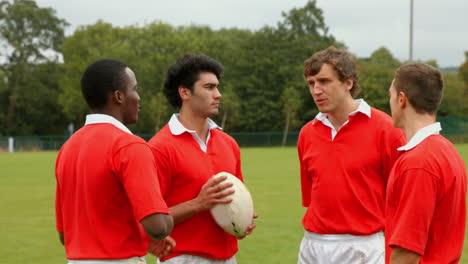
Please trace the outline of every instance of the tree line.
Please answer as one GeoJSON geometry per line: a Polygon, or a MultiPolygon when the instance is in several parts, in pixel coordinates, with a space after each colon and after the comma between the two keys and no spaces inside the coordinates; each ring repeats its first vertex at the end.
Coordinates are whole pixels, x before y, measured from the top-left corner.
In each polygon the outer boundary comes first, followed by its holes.
{"type": "MultiPolygon", "coordinates": [[[[85,67],[97,59],[108,58],[118,59],[127,63],[136,74],[142,99],[140,117],[137,125],[131,129],[138,133],[153,133],[165,125],[174,110],[167,102],[162,93],[162,85],[167,68],[179,57],[185,54],[203,53],[223,63],[225,69],[220,88],[222,95],[220,114],[214,120],[228,132],[248,132],[297,130],[317,114],[317,110],[312,100],[302,74],[303,62],[314,53],[331,45],[346,49],[345,43],[337,41],[329,31],[324,21],[323,13],[314,0],[308,1],[304,7],[292,9],[282,13],[282,19],[274,26],[266,26],[254,31],[245,29],[229,28],[214,30],[207,26],[174,26],[158,21],[142,26],[117,27],[103,21],[77,28],[73,34],[66,37],[63,31],[69,23],[58,17],[53,9],[40,7],[32,0],[0,1],[0,40],[5,48],[1,50],[0,87],[0,135],[40,135],[63,134],[70,123],[80,128],[88,111],[80,90],[80,78],[85,67]]],[[[388,88],[393,78],[394,70],[403,63],[397,59],[384,47],[380,47],[368,58],[356,58],[362,90],[361,95],[370,105],[388,112],[388,88]]],[[[446,91],[438,114],[442,116],[468,116],[468,107],[463,100],[468,94],[468,51],[465,63],[455,72],[445,74],[446,91]]],[[[432,65],[437,66],[437,61],[428,61],[432,65]]]]}

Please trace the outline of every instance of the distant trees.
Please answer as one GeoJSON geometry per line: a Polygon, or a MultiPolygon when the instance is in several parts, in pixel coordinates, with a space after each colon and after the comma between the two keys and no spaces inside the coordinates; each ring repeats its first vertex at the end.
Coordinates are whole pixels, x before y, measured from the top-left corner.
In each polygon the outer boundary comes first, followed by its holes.
{"type": "Polygon", "coordinates": [[[5,61],[1,66],[2,82],[1,94],[8,99],[3,98],[2,112],[7,114],[0,115],[1,123],[6,125],[0,133],[43,133],[51,130],[40,130],[37,126],[45,125],[51,127],[57,126],[56,122],[47,122],[54,120],[61,120],[61,112],[49,112],[53,109],[57,109],[55,102],[53,102],[50,109],[45,105],[56,95],[57,79],[51,79],[38,75],[43,74],[58,77],[56,74],[60,69],[56,62],[57,57],[53,56],[54,52],[61,52],[61,47],[64,37],[64,28],[68,22],[55,16],[55,10],[48,8],[39,8],[33,0],[19,0],[7,1],[0,1],[0,41],[3,48],[0,55],[5,61]],[[31,120],[34,112],[37,116],[52,117],[45,120],[40,118],[31,120]],[[33,111],[30,108],[44,106],[33,111]],[[47,63],[41,67],[36,65],[41,63],[47,63]],[[34,89],[44,89],[39,91],[34,89]],[[50,60],[52,63],[47,64],[50,60]]]}
{"type": "Polygon", "coordinates": [[[467,101],[468,93],[468,50],[465,53],[465,62],[459,67],[459,71],[456,73],[450,73],[445,75],[445,89],[444,96],[441,107],[439,113],[444,115],[463,116],[468,116],[468,105],[467,101]]]}
{"type": "Polygon", "coordinates": [[[129,55],[135,53],[135,47],[130,44],[133,38],[138,37],[138,32],[143,29],[133,27],[121,28],[115,28],[110,24],[99,21],[95,25],[82,27],[78,28],[72,36],[67,37],[63,43],[64,74],[60,79],[60,86],[61,90],[58,102],[66,116],[71,121],[76,123],[76,128],[82,125],[84,116],[87,112],[87,106],[81,94],[80,85],[80,79],[85,68],[91,63],[96,60],[106,58],[123,60],[128,63],[129,55]]]}
{"type": "Polygon", "coordinates": [[[438,115],[443,116],[468,116],[468,105],[467,101],[468,93],[468,85],[465,84],[459,73],[448,73],[444,75],[444,93],[438,115]]]}
{"type": "Polygon", "coordinates": [[[290,129],[292,123],[296,120],[297,116],[297,112],[299,108],[301,99],[299,94],[297,90],[292,87],[287,87],[283,92],[281,96],[281,102],[283,106],[283,112],[285,116],[285,119],[283,133],[282,146],[285,146],[287,141],[287,136],[290,129]]]}
{"type": "MultiPolygon", "coordinates": [[[[304,6],[282,13],[282,19],[274,26],[266,26],[256,31],[232,28],[228,29],[213,30],[209,27],[196,25],[175,27],[161,22],[150,23],[142,27],[132,26],[120,27],[101,21],[93,25],[79,27],[72,35],[64,38],[63,31],[67,23],[55,16],[53,10],[38,8],[32,0],[0,1],[0,30],[2,45],[9,47],[0,55],[6,59],[0,68],[0,124],[0,135],[60,134],[71,121],[76,128],[81,127],[88,110],[80,92],[80,78],[85,67],[97,59],[112,58],[121,60],[129,64],[136,74],[142,99],[139,122],[131,129],[138,133],[153,133],[166,124],[170,116],[175,110],[167,103],[162,91],[163,82],[167,68],[180,56],[190,53],[203,53],[220,61],[225,68],[220,87],[222,95],[220,115],[214,118],[227,132],[244,131],[254,132],[265,131],[286,131],[297,130],[318,113],[303,77],[303,62],[315,52],[332,45],[344,49],[345,44],[336,41],[325,24],[322,10],[316,6],[316,1],[309,0],[304,6]],[[58,54],[63,53],[63,63],[59,63],[54,55],[51,59],[47,54],[58,54]]],[[[384,46],[374,51],[369,58],[357,58],[361,95],[370,105],[388,112],[388,91],[395,69],[402,64],[384,46]]],[[[467,107],[463,100],[468,94],[468,52],[466,61],[457,73],[445,74],[446,90],[439,115],[468,115],[467,107]]]]}
{"type": "Polygon", "coordinates": [[[362,88],[362,93],[358,96],[363,98],[374,107],[389,113],[390,110],[388,102],[388,89],[392,82],[395,70],[400,66],[400,62],[391,54],[389,50],[384,47],[381,47],[372,53],[370,57],[366,59],[361,59],[358,61],[359,77],[359,83],[362,88]]]}
{"type": "Polygon", "coordinates": [[[239,72],[237,80],[233,84],[238,95],[241,100],[241,107],[242,116],[234,130],[239,131],[281,131],[286,124],[282,119],[283,106],[281,97],[286,89],[293,89],[299,96],[297,109],[298,113],[289,124],[294,131],[301,124],[312,117],[314,107],[304,81],[302,71],[304,61],[315,52],[331,45],[344,46],[340,43],[337,43],[332,35],[328,33],[328,29],[325,24],[322,10],[316,7],[316,1],[308,1],[303,8],[295,8],[282,14],[282,20],[278,22],[277,28],[265,26],[256,32],[242,44],[239,62],[235,67],[227,68],[227,72],[234,70],[239,72]]]}
{"type": "Polygon", "coordinates": [[[233,89],[231,85],[227,84],[220,88],[222,91],[222,103],[220,108],[221,126],[224,131],[230,131],[231,128],[235,126],[237,121],[241,118],[240,113],[240,102],[239,98],[233,89]]]}
{"type": "MultiPolygon", "coordinates": [[[[226,67],[220,88],[223,95],[220,115],[215,119],[231,131],[264,131],[281,130],[285,125],[282,114],[284,108],[281,97],[286,88],[295,90],[297,96],[295,109],[306,106],[311,102],[302,76],[302,65],[304,60],[314,52],[330,45],[342,46],[328,32],[321,10],[317,8],[314,1],[309,1],[304,8],[298,8],[283,14],[283,20],[279,22],[277,27],[264,27],[256,32],[238,29],[223,29],[216,31],[204,26],[175,27],[162,23],[153,23],[143,27],[127,27],[117,28],[107,23],[101,22],[77,29],[74,34],[65,40],[63,46],[64,67],[65,73],[60,82],[62,91],[59,97],[59,102],[69,120],[79,124],[87,110],[79,91],[79,80],[82,70],[91,62],[100,58],[114,58],[126,61],[136,73],[142,95],[140,118],[135,130],[139,132],[147,132],[152,133],[166,123],[170,115],[175,110],[170,107],[159,107],[158,104],[166,104],[162,97],[162,84],[167,67],[180,56],[187,53],[203,53],[220,61],[226,67]]],[[[288,111],[290,118],[286,124],[295,130],[300,123],[300,115],[293,115],[288,111]]]]}
{"type": "Polygon", "coordinates": [[[459,69],[459,73],[461,77],[465,84],[466,85],[468,86],[468,51],[466,51],[465,54],[465,62],[461,65],[459,69]]]}

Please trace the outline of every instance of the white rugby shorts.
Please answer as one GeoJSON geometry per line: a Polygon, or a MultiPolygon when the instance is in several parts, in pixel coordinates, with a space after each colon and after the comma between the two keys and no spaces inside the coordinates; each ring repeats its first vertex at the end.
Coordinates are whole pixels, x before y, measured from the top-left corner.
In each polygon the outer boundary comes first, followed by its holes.
{"type": "Polygon", "coordinates": [[[68,264],[146,264],[146,260],[144,256],[142,257],[134,257],[126,259],[106,260],[68,260],[68,264]]]}
{"type": "Polygon", "coordinates": [[[237,264],[236,260],[234,256],[228,259],[214,259],[199,257],[200,256],[188,255],[184,254],[169,259],[163,262],[159,262],[159,261],[156,263],[167,264],[237,264]]]}
{"type": "Polygon", "coordinates": [[[329,235],[318,234],[306,231],[300,246],[300,250],[298,256],[298,264],[356,264],[384,264],[385,260],[385,242],[383,232],[381,232],[366,236],[356,236],[347,234],[329,235]]]}

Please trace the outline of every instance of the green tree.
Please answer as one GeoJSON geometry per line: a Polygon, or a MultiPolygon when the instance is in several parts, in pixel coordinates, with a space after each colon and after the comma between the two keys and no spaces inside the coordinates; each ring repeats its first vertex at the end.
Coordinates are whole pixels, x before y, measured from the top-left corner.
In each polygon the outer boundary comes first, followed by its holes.
{"type": "MultiPolygon", "coordinates": [[[[458,104],[462,109],[459,115],[464,116],[468,116],[468,104],[466,104],[466,99],[468,95],[468,51],[466,51],[465,54],[465,61],[459,68],[458,77],[464,82],[464,86],[460,90],[461,84],[456,85],[457,88],[458,86],[458,92],[452,93],[458,100],[462,100],[458,104]]],[[[447,90],[450,89],[449,80],[447,80],[447,90]]]]}
{"type": "Polygon", "coordinates": [[[128,53],[129,57],[127,62],[136,74],[140,91],[141,101],[141,110],[139,120],[133,130],[140,133],[154,133],[164,126],[167,121],[168,121],[173,108],[167,102],[162,90],[165,76],[168,67],[175,61],[177,53],[184,53],[184,43],[189,42],[183,34],[179,33],[177,28],[167,24],[159,22],[154,22],[142,28],[130,28],[131,34],[128,39],[129,43],[129,49],[128,53]]]}
{"type": "MultiPolygon", "coordinates": [[[[8,100],[9,92],[8,85],[6,81],[6,74],[0,69],[0,124],[6,124],[7,122],[7,115],[6,115],[8,107],[8,100]]],[[[0,126],[0,136],[6,134],[6,126],[4,126],[6,125],[0,126]]]]}
{"type": "Polygon", "coordinates": [[[282,146],[286,146],[287,137],[291,123],[296,117],[300,104],[301,101],[300,94],[297,90],[292,87],[287,87],[286,90],[285,88],[281,97],[281,101],[283,105],[283,112],[285,115],[285,122],[283,133],[282,146]]]}
{"type": "Polygon", "coordinates": [[[316,52],[324,49],[332,45],[338,48],[345,48],[344,44],[336,41],[333,35],[330,34],[325,22],[325,18],[321,9],[317,7],[317,1],[313,0],[309,0],[303,7],[291,9],[287,12],[282,13],[283,20],[279,22],[276,32],[277,37],[282,40],[283,46],[279,52],[283,55],[280,57],[281,61],[286,62],[285,65],[280,66],[279,70],[284,73],[284,82],[282,87],[288,87],[293,86],[300,95],[298,103],[298,119],[300,123],[304,124],[314,117],[317,112],[318,112],[310,97],[310,93],[305,84],[303,76],[303,64],[306,59],[316,52]]]}
{"type": "Polygon", "coordinates": [[[156,133],[164,126],[166,122],[165,121],[167,120],[163,120],[163,117],[167,114],[167,110],[168,106],[166,99],[162,92],[158,92],[158,93],[154,95],[151,99],[149,106],[153,120],[152,120],[155,125],[154,128],[155,128],[153,132],[156,133]]]}
{"type": "Polygon", "coordinates": [[[384,47],[380,47],[372,53],[368,61],[370,64],[375,65],[384,66],[389,68],[393,68],[395,69],[401,65],[400,61],[397,60],[388,49],[384,47]]]}
{"type": "Polygon", "coordinates": [[[40,135],[63,134],[68,124],[68,122],[57,103],[59,91],[59,80],[61,75],[63,75],[63,69],[62,65],[58,63],[49,62],[39,64],[31,65],[29,70],[30,74],[28,77],[28,85],[24,86],[18,96],[18,101],[15,120],[16,122],[15,135],[40,135]]]}
{"type": "Polygon", "coordinates": [[[459,73],[462,79],[467,86],[468,84],[468,51],[466,51],[465,54],[465,61],[459,68],[459,73]]]}
{"type": "MultiPolygon", "coordinates": [[[[16,133],[15,129],[16,125],[15,121],[17,107],[20,94],[24,88],[30,81],[28,76],[30,76],[32,64],[38,63],[51,60],[45,53],[49,51],[60,52],[63,39],[64,39],[64,28],[68,25],[66,21],[57,17],[54,10],[49,8],[40,8],[33,0],[19,0],[7,1],[5,0],[0,2],[0,35],[2,43],[7,49],[1,54],[5,61],[3,69],[6,76],[8,91],[8,105],[6,121],[7,127],[7,133],[16,133]]],[[[57,59],[56,55],[52,60],[57,59]]]]}
{"type": "Polygon", "coordinates": [[[240,103],[239,99],[237,95],[234,91],[231,85],[227,84],[220,88],[222,96],[220,107],[221,117],[221,126],[224,131],[229,131],[230,128],[234,127],[239,118],[240,114],[239,112],[240,108],[240,103]],[[228,122],[228,117],[230,118],[230,122],[228,122]]]}
{"type": "Polygon", "coordinates": [[[131,65],[129,61],[136,61],[135,59],[131,60],[132,50],[133,48],[130,43],[132,36],[132,32],[138,29],[128,28],[113,28],[111,24],[99,21],[94,25],[80,27],[75,31],[73,35],[66,38],[63,43],[64,74],[60,81],[61,91],[58,102],[68,119],[78,125],[83,123],[83,117],[87,112],[87,106],[81,94],[80,81],[83,72],[88,65],[94,61],[105,58],[121,60],[131,65]]]}
{"type": "Polygon", "coordinates": [[[456,73],[448,73],[444,75],[444,94],[442,100],[441,105],[438,111],[438,116],[468,116],[468,104],[466,104],[466,99],[468,95],[468,88],[463,81],[460,75],[456,73]]]}
{"type": "MultiPolygon", "coordinates": [[[[29,65],[28,83],[21,90],[17,95],[17,102],[15,112],[15,127],[13,131],[8,132],[6,126],[0,126],[0,135],[13,134],[17,136],[36,134],[63,134],[65,128],[67,124],[66,119],[57,103],[57,99],[59,91],[58,81],[63,72],[62,65],[58,63],[48,62],[47,63],[33,64],[29,65]]],[[[0,82],[0,123],[6,124],[6,115],[8,108],[8,93],[9,95],[8,83],[0,82]]],[[[3,79],[0,73],[0,79],[3,79]]]]}
{"type": "Polygon", "coordinates": [[[436,68],[439,68],[439,66],[436,60],[434,59],[430,59],[432,60],[428,60],[423,63],[425,63],[430,65],[436,68]]]}
{"type": "Polygon", "coordinates": [[[274,27],[266,26],[255,32],[250,38],[246,38],[242,45],[242,52],[237,56],[238,62],[238,71],[245,74],[239,77],[238,88],[235,89],[241,99],[241,110],[243,117],[239,123],[238,130],[251,131],[277,131],[283,129],[282,113],[282,106],[280,102],[284,87],[294,86],[300,94],[298,117],[300,123],[304,123],[311,119],[316,108],[311,106],[311,100],[302,75],[303,69],[303,62],[314,53],[331,45],[343,47],[342,43],[337,43],[332,35],[330,35],[324,21],[323,12],[316,5],[316,1],[308,1],[303,8],[295,8],[287,12],[282,13],[283,19],[274,27]]]}
{"type": "Polygon", "coordinates": [[[66,73],[61,82],[62,92],[60,96],[60,103],[69,119],[76,121],[81,120],[86,108],[79,90],[79,79],[84,68],[92,61],[104,57],[120,59],[128,63],[136,74],[142,99],[140,117],[134,131],[147,133],[161,126],[161,120],[168,118],[172,110],[161,96],[164,77],[169,66],[179,57],[185,54],[203,53],[221,62],[226,67],[221,82],[221,90],[223,97],[220,110],[222,114],[215,119],[231,131],[275,131],[283,129],[281,97],[284,87],[294,87],[300,94],[300,114],[297,119],[302,123],[312,116],[314,109],[309,107],[310,98],[302,74],[303,61],[313,53],[330,45],[343,46],[335,41],[326,28],[321,10],[317,8],[314,1],[309,1],[304,8],[299,8],[283,14],[283,20],[275,27],[265,27],[255,32],[249,30],[229,29],[213,30],[209,27],[196,25],[177,27],[158,22],[152,23],[143,27],[130,27],[116,28],[107,23],[99,22],[95,25],[80,28],[64,41],[64,68],[66,73]]]}
{"type": "Polygon", "coordinates": [[[390,110],[388,102],[388,90],[391,84],[396,68],[400,66],[400,62],[396,59],[393,56],[388,49],[381,47],[371,54],[370,58],[357,60],[357,65],[359,76],[359,85],[361,86],[362,90],[360,97],[364,98],[370,105],[385,112],[390,113],[390,110]]]}
{"type": "Polygon", "coordinates": [[[274,129],[279,129],[277,117],[281,111],[281,107],[277,102],[279,101],[281,82],[281,77],[276,71],[280,65],[278,61],[277,53],[279,42],[275,41],[272,28],[265,27],[248,38],[247,38],[240,44],[242,52],[236,55],[238,60],[236,65],[237,79],[233,85],[236,92],[241,100],[240,107],[243,116],[237,124],[236,131],[267,131],[274,127],[274,129]]]}
{"type": "MultiPolygon", "coordinates": [[[[97,59],[110,58],[121,60],[127,63],[136,75],[139,87],[141,99],[141,110],[138,123],[131,130],[140,133],[153,133],[155,129],[161,127],[161,121],[169,117],[172,109],[164,99],[162,92],[163,81],[168,67],[181,55],[189,53],[200,53],[203,47],[216,40],[216,33],[207,27],[192,26],[188,27],[175,27],[159,22],[155,22],[142,27],[131,26],[125,27],[114,27],[110,24],[99,20],[95,25],[81,27],[64,41],[64,65],[66,73],[61,82],[62,91],[59,102],[68,118],[76,123],[82,120],[88,110],[80,92],[79,82],[82,73],[86,66],[97,59]]],[[[215,50],[221,50],[221,45],[215,50]]]]}

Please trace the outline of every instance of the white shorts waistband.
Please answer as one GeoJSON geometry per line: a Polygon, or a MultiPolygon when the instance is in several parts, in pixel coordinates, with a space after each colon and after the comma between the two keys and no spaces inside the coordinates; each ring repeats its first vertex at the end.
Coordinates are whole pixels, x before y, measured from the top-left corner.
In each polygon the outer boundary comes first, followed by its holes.
{"type": "Polygon", "coordinates": [[[312,232],[306,231],[305,232],[304,237],[315,241],[328,242],[342,242],[361,241],[365,241],[372,240],[376,238],[383,238],[384,235],[383,232],[379,232],[369,235],[359,236],[348,234],[320,234],[312,232]]]}
{"type": "Polygon", "coordinates": [[[126,259],[103,260],[68,260],[68,264],[145,264],[146,260],[144,256],[142,257],[134,257],[126,259]]]}

